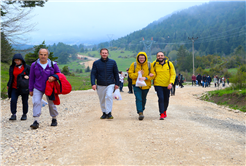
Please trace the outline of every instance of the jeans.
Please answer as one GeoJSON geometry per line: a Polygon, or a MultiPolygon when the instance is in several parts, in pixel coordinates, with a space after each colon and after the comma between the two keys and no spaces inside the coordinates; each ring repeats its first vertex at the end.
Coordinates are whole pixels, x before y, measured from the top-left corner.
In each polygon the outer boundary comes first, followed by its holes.
{"type": "Polygon", "coordinates": [[[12,89],[11,96],[11,100],[10,104],[11,112],[12,114],[16,114],[18,96],[21,95],[22,97],[23,113],[23,114],[27,114],[28,112],[28,100],[29,94],[22,95],[18,93],[17,89],[13,88],[12,89]]]}
{"type": "Polygon", "coordinates": [[[149,91],[149,89],[144,89],[144,90],[140,88],[135,86],[136,85],[133,85],[134,93],[136,101],[136,105],[137,113],[143,112],[145,109],[146,100],[147,100],[146,98],[149,91]]]}
{"type": "Polygon", "coordinates": [[[123,89],[123,82],[120,82],[120,91],[124,90],[123,89]]]}
{"type": "Polygon", "coordinates": [[[155,86],[155,90],[157,93],[158,98],[159,110],[160,114],[164,113],[164,111],[166,111],[168,107],[169,103],[170,91],[171,90],[167,89],[167,87],[155,86]]]}
{"type": "Polygon", "coordinates": [[[193,85],[193,81],[195,86],[196,84],[196,80],[192,80],[192,87],[193,85]]]}
{"type": "Polygon", "coordinates": [[[128,88],[130,90],[128,91],[132,93],[133,91],[132,84],[133,83],[129,81],[128,84],[128,88]]]}

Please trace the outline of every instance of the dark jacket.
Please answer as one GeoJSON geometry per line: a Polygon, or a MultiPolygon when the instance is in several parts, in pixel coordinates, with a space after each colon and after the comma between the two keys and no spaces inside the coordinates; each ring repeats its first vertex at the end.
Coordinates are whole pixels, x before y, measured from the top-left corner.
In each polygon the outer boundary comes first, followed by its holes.
{"type": "Polygon", "coordinates": [[[14,59],[18,59],[22,60],[22,64],[24,67],[24,69],[22,73],[17,76],[17,89],[19,94],[25,94],[23,93],[27,94],[29,93],[28,86],[28,80],[27,83],[27,88],[25,87],[21,87],[19,86],[21,79],[23,79],[25,75],[28,75],[29,77],[30,71],[30,66],[26,64],[26,63],[24,59],[21,54],[15,54],[12,59],[12,64],[9,69],[9,80],[7,84],[8,88],[8,97],[11,98],[12,86],[12,85],[14,78],[13,72],[15,65],[14,59]]]}
{"type": "Polygon", "coordinates": [[[95,80],[96,78],[97,80],[97,85],[106,86],[111,85],[109,84],[114,84],[119,86],[119,78],[117,65],[115,61],[111,59],[107,58],[108,59],[104,60],[101,58],[93,63],[93,66],[91,72],[91,86],[96,85],[95,80]]]}
{"type": "Polygon", "coordinates": [[[197,80],[200,81],[202,80],[202,76],[200,75],[201,74],[197,75],[197,80]]]}

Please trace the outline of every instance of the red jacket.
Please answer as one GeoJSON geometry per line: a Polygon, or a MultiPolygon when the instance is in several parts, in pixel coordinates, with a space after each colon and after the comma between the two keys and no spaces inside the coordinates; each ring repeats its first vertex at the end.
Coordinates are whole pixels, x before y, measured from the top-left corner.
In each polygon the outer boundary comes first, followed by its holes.
{"type": "Polygon", "coordinates": [[[50,97],[49,98],[51,101],[52,99],[55,105],[59,105],[60,104],[60,100],[58,96],[60,94],[67,94],[71,92],[72,88],[71,84],[68,82],[64,74],[60,73],[55,73],[57,74],[51,75],[53,76],[58,80],[51,82],[50,83],[47,79],[46,84],[45,94],[50,97]]]}
{"type": "Polygon", "coordinates": [[[192,80],[195,81],[196,81],[196,76],[192,76],[192,80]]]}

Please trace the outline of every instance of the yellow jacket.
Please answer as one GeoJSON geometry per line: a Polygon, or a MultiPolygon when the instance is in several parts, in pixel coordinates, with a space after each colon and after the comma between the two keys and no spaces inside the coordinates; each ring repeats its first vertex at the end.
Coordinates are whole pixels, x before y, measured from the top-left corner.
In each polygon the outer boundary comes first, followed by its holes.
{"type": "Polygon", "coordinates": [[[152,65],[154,69],[155,75],[154,82],[154,86],[158,86],[167,87],[171,82],[173,85],[176,77],[176,74],[175,69],[173,63],[169,61],[169,66],[168,64],[168,60],[166,59],[164,64],[163,65],[158,62],[154,61],[152,64],[152,65]],[[170,65],[170,70],[169,68],[170,65]]]}
{"type": "Polygon", "coordinates": [[[139,88],[143,89],[147,89],[151,88],[151,80],[154,79],[155,76],[154,71],[152,66],[151,64],[150,72],[154,74],[154,76],[152,77],[149,76],[149,72],[148,61],[147,54],[144,52],[139,52],[136,58],[136,64],[137,62],[135,72],[134,71],[134,61],[131,65],[128,72],[129,76],[132,80],[132,84],[135,85],[136,83],[136,81],[138,77],[138,72],[139,70],[143,70],[144,72],[143,77],[147,77],[147,81],[146,79],[145,82],[147,86],[141,87],[139,88]],[[138,58],[138,56],[141,54],[145,55],[146,59],[146,61],[142,64],[139,63],[138,58]]]}

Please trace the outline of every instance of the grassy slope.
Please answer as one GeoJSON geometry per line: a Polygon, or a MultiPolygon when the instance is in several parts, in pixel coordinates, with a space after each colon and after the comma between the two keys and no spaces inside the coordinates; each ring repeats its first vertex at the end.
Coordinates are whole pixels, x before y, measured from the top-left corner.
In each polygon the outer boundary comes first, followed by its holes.
{"type": "Polygon", "coordinates": [[[7,93],[7,84],[9,77],[9,73],[8,75],[9,71],[9,66],[10,66],[9,64],[1,63],[1,92],[6,93],[7,93]]]}

